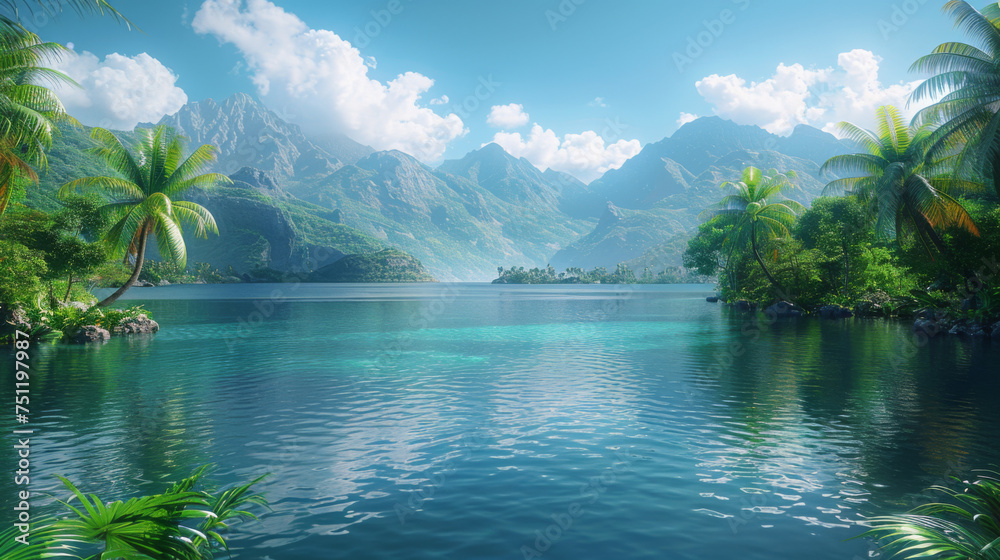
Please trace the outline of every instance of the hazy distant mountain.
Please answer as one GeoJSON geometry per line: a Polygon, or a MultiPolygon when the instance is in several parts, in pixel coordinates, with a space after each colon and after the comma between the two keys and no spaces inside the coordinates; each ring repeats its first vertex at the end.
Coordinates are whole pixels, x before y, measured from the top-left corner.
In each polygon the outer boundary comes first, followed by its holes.
{"type": "Polygon", "coordinates": [[[513,157],[497,144],[491,143],[482,148],[468,153],[463,159],[446,161],[437,168],[440,171],[464,178],[478,184],[495,195],[500,199],[517,205],[542,207],[555,212],[559,207],[560,189],[550,183],[543,173],[526,159],[513,157]]]}
{"type": "Polygon", "coordinates": [[[850,152],[850,146],[831,135],[808,126],[798,126],[789,137],[776,136],[758,127],[740,125],[715,117],[706,117],[686,124],[672,136],[647,146],[637,155],[589,186],[589,191],[620,208],[621,219],[611,228],[606,213],[598,226],[585,237],[553,256],[552,263],[571,263],[575,266],[608,266],[612,260],[629,261],[653,249],[660,261],[680,262],[675,254],[682,245],[673,242],[679,234],[691,230],[700,223],[699,214],[722,197],[720,184],[738,179],[747,166],[797,172],[796,188],[787,195],[805,204],[819,196],[828,179],[819,176],[820,165],[832,156],[850,152]],[[671,248],[658,247],[665,243],[671,248]]]}

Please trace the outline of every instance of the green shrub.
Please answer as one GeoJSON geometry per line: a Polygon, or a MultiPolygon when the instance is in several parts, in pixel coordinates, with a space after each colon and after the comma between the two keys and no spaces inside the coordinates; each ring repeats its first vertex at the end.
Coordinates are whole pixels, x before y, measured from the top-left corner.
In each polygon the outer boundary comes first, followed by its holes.
{"type": "Polygon", "coordinates": [[[103,315],[96,324],[112,333],[123,321],[135,318],[142,314],[152,319],[152,315],[141,306],[134,306],[129,308],[121,309],[116,308],[103,310],[103,315]]]}

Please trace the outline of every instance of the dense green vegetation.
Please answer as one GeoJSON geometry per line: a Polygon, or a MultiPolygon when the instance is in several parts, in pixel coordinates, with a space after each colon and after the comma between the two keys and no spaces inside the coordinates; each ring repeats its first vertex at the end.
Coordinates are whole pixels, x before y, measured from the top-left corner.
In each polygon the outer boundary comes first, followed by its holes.
{"type": "Polygon", "coordinates": [[[434,279],[425,271],[420,261],[405,253],[394,249],[387,249],[376,253],[347,256],[330,265],[318,269],[309,276],[308,280],[312,282],[351,283],[407,282],[430,282],[434,279]]]}
{"type": "Polygon", "coordinates": [[[558,272],[550,265],[544,269],[534,268],[527,270],[522,267],[513,267],[509,269],[498,267],[498,278],[493,280],[493,284],[663,284],[706,283],[710,281],[710,277],[697,275],[681,267],[667,268],[655,275],[650,268],[645,268],[642,274],[637,276],[631,268],[624,264],[619,264],[614,272],[610,272],[604,267],[597,267],[589,271],[576,267],[569,267],[563,272],[558,272]]]}
{"type": "Polygon", "coordinates": [[[207,467],[203,467],[160,494],[132,498],[125,501],[104,501],[94,494],[86,494],[65,478],[59,477],[73,496],[65,504],[67,516],[32,521],[30,539],[15,525],[0,532],[0,556],[6,560],[33,560],[50,557],[163,560],[208,560],[229,555],[225,534],[232,524],[257,518],[251,510],[257,507],[267,507],[267,500],[252,488],[265,478],[259,477],[246,484],[227,489],[211,491],[200,489],[207,467]]]}
{"type": "MultiPolygon", "coordinates": [[[[961,43],[945,43],[915,63],[913,69],[935,74],[914,91],[913,98],[943,97],[907,124],[894,106],[879,108],[874,131],[849,123],[839,124],[841,134],[856,143],[859,152],[832,157],[821,169],[831,180],[822,197],[807,209],[794,206],[780,196],[781,189],[761,188],[754,169],[746,170],[742,181],[722,185],[734,191],[710,209],[684,254],[684,265],[706,275],[717,275],[723,298],[730,303],[740,300],[765,304],[786,299],[808,309],[828,304],[847,306],[862,314],[899,315],[926,309],[987,328],[1000,318],[1000,211],[996,194],[1000,184],[1000,135],[996,133],[1000,112],[994,103],[1000,51],[1000,9],[994,4],[979,12],[963,1],[950,1],[943,9],[985,49],[961,43]],[[767,215],[774,206],[779,212],[767,215]]],[[[761,176],[781,177],[775,170],[761,176]]]]}

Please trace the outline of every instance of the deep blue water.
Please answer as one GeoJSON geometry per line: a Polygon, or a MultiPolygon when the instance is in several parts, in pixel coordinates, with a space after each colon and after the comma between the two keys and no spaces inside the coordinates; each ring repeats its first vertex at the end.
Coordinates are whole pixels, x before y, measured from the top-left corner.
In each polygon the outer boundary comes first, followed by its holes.
{"type": "MultiPolygon", "coordinates": [[[[771,324],[704,302],[708,287],[514,286],[437,284],[425,285],[181,286],[130,291],[163,326],[156,336],[114,340],[101,346],[48,345],[32,348],[32,490],[67,499],[53,475],[59,473],[108,500],[157,491],[202,463],[215,463],[213,479],[223,485],[271,471],[265,489],[273,511],[236,531],[231,540],[236,558],[275,560],[364,559],[666,558],[716,560],[868,558],[869,543],[857,539],[864,516],[909,509],[924,487],[1000,462],[999,348],[947,338],[916,346],[906,325],[890,322],[804,320],[771,324]]],[[[14,490],[9,476],[0,485],[5,505],[14,490]]],[[[0,394],[8,403],[13,383],[7,375],[0,394]]],[[[12,425],[6,414],[0,425],[8,434],[12,425]]],[[[38,511],[53,509],[39,498],[38,511]]],[[[0,464],[13,465],[9,451],[0,464]]]]}

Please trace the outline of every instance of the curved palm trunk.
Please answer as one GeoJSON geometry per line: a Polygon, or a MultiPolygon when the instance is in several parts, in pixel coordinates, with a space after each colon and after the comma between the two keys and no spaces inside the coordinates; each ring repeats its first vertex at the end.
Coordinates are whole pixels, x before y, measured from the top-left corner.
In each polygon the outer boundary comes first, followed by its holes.
{"type": "Polygon", "coordinates": [[[135,284],[141,272],[144,261],[144,256],[148,234],[148,229],[144,227],[140,234],[136,256],[135,267],[131,275],[124,285],[102,301],[97,304],[97,307],[105,307],[111,305],[125,293],[130,288],[135,284]]]}
{"type": "Polygon", "coordinates": [[[995,190],[998,196],[1000,196],[1000,157],[998,157],[993,160],[992,165],[992,176],[995,190]]]}
{"type": "Polygon", "coordinates": [[[757,247],[756,230],[756,222],[754,222],[752,226],[751,237],[751,246],[753,254],[763,271],[765,275],[774,287],[778,289],[781,293],[785,293],[785,291],[779,282],[772,276],[760,255],[757,247]]]}

